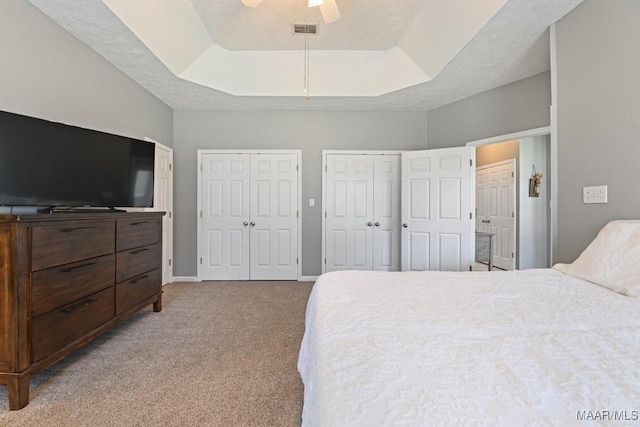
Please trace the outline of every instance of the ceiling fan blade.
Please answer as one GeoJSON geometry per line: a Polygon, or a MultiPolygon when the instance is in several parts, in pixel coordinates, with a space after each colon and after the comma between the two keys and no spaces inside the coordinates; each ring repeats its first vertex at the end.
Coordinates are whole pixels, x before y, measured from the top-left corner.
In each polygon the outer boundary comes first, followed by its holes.
{"type": "Polygon", "coordinates": [[[257,7],[262,1],[263,0],[242,0],[242,2],[245,6],[253,8],[253,7],[257,7]]]}
{"type": "Polygon", "coordinates": [[[341,17],[340,12],[336,3],[336,0],[325,0],[319,7],[325,23],[332,23],[336,21],[341,17]]]}

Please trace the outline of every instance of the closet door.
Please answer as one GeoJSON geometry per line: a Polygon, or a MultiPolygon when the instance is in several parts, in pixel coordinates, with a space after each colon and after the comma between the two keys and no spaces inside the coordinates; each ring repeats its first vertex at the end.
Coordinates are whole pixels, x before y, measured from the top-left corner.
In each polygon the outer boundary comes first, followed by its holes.
{"type": "Polygon", "coordinates": [[[326,221],[325,225],[326,235],[325,247],[326,261],[325,271],[346,270],[371,270],[373,266],[373,233],[374,225],[373,156],[369,155],[349,154],[326,155],[325,208],[326,221]]]}
{"type": "Polygon", "coordinates": [[[249,226],[250,222],[249,201],[250,156],[241,154],[203,154],[201,168],[201,237],[201,256],[199,261],[198,277],[202,280],[249,280],[249,226]]]}
{"type": "Polygon", "coordinates": [[[374,161],[374,195],[373,218],[374,222],[373,243],[373,269],[385,271],[400,271],[400,225],[401,203],[400,192],[401,188],[400,181],[400,155],[396,154],[372,156],[374,161]]]}
{"type": "Polygon", "coordinates": [[[451,148],[402,153],[402,270],[439,270],[458,271],[471,269],[474,262],[474,251],[473,247],[475,240],[473,215],[475,170],[473,164],[475,160],[475,149],[471,147],[451,148]]]}
{"type": "Polygon", "coordinates": [[[297,217],[298,213],[297,198],[297,154],[252,154],[251,158],[250,207],[250,223],[251,261],[250,276],[252,280],[263,280],[276,279],[280,280],[297,279],[297,217]]]}

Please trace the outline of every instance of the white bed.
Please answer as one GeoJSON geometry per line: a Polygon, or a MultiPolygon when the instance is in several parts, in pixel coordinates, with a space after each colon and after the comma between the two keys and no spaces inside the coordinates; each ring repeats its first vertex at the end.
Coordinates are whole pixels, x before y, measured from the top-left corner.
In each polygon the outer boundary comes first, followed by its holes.
{"type": "Polygon", "coordinates": [[[640,292],[640,221],[618,221],[610,223],[575,263],[548,269],[502,272],[336,272],[322,275],[314,286],[307,306],[306,327],[297,366],[304,384],[303,426],[568,425],[589,425],[638,423],[640,405],[640,301],[637,297],[640,292]]]}

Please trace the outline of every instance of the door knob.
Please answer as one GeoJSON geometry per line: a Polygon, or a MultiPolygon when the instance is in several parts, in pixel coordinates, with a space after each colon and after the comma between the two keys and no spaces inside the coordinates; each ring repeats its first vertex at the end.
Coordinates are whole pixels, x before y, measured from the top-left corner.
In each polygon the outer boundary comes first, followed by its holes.
{"type": "Polygon", "coordinates": [[[371,226],[374,224],[372,222],[368,222],[367,225],[367,226],[371,226]]]}
{"type": "Polygon", "coordinates": [[[250,224],[251,226],[255,226],[255,222],[252,221],[250,224]]]}
{"type": "Polygon", "coordinates": [[[375,224],[373,224],[377,227],[381,225],[380,224],[379,222],[375,222],[375,224]]]}
{"type": "Polygon", "coordinates": [[[403,223],[402,226],[404,228],[408,228],[408,224],[407,223],[403,223]]]}
{"type": "Polygon", "coordinates": [[[250,224],[246,221],[244,221],[243,224],[244,226],[248,226],[250,224]]]}

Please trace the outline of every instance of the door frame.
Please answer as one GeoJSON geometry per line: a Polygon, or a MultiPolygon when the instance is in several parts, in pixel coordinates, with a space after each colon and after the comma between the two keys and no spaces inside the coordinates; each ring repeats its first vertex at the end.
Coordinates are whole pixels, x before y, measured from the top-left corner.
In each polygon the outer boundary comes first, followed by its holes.
{"type": "MultiPolygon", "coordinates": [[[[487,138],[465,143],[466,145],[476,147],[518,139],[534,136],[545,136],[550,135],[549,158],[550,156],[549,175],[549,179],[550,185],[548,198],[550,214],[547,235],[549,242],[548,265],[553,265],[554,256],[557,246],[557,233],[556,229],[557,219],[557,177],[558,173],[557,164],[557,133],[556,126],[546,126],[487,138]]],[[[554,112],[553,107],[549,110],[552,117],[554,112]]],[[[551,120],[552,124],[555,121],[551,120]]]]}
{"type": "Polygon", "coordinates": [[[197,174],[197,208],[196,212],[197,220],[197,256],[196,260],[197,266],[197,272],[196,281],[202,281],[199,261],[202,255],[202,199],[201,195],[202,185],[202,156],[208,154],[295,154],[297,157],[297,202],[298,206],[297,211],[297,278],[298,282],[302,276],[302,196],[302,150],[296,149],[292,150],[264,149],[246,149],[242,150],[232,149],[197,149],[197,162],[196,166],[197,174]]]}
{"type": "MultiPolygon", "coordinates": [[[[326,260],[327,256],[326,251],[326,222],[327,218],[326,207],[327,157],[329,155],[400,155],[408,150],[322,150],[322,183],[321,218],[322,216],[321,235],[321,272],[326,274],[326,260]]],[[[401,166],[401,158],[400,160],[400,168],[401,166]]]]}
{"type": "MultiPolygon", "coordinates": [[[[480,166],[476,166],[476,177],[475,190],[477,194],[477,174],[478,170],[487,169],[509,164],[513,165],[513,170],[512,181],[513,189],[510,195],[512,197],[513,209],[513,219],[512,223],[513,227],[513,235],[511,243],[513,247],[513,271],[518,268],[519,251],[518,250],[517,237],[519,212],[519,208],[517,190],[518,166],[516,157],[509,159],[480,166]]],[[[475,204],[477,209],[478,202],[477,198],[475,204]]],[[[477,225],[477,212],[475,219],[477,225]]],[[[492,247],[497,248],[497,243],[492,247]]],[[[494,260],[493,266],[496,267],[494,260]]],[[[497,240],[497,234],[496,236],[496,242],[497,240]]]]}

